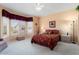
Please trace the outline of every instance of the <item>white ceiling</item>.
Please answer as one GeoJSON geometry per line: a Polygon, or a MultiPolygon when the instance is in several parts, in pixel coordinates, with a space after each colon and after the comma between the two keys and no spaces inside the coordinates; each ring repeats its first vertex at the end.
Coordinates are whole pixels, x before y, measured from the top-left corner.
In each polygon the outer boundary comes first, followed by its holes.
{"type": "Polygon", "coordinates": [[[74,3],[40,3],[44,5],[44,8],[40,11],[36,11],[35,8],[35,3],[1,3],[1,5],[2,5],[9,8],[15,10],[13,11],[17,11],[25,14],[36,16],[45,16],[51,13],[55,13],[67,10],[74,8],[75,9],[78,4],[74,3]]]}

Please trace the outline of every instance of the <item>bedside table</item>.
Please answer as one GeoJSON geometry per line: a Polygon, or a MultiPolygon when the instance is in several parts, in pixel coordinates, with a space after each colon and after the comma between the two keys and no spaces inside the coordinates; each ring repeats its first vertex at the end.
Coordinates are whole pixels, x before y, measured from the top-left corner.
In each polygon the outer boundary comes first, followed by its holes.
{"type": "Polygon", "coordinates": [[[69,43],[73,42],[72,41],[71,38],[72,40],[72,36],[70,35],[62,35],[61,37],[61,41],[69,43]]]}

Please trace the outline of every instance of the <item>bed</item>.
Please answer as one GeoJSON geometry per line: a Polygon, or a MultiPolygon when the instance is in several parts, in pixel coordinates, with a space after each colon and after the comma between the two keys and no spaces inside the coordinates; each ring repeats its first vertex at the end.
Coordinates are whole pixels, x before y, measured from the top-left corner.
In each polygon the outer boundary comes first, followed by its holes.
{"type": "Polygon", "coordinates": [[[39,34],[33,36],[31,42],[32,43],[36,43],[41,45],[44,46],[49,47],[52,51],[53,49],[57,44],[57,43],[60,39],[60,35],[58,30],[46,30],[47,33],[39,34]]]}

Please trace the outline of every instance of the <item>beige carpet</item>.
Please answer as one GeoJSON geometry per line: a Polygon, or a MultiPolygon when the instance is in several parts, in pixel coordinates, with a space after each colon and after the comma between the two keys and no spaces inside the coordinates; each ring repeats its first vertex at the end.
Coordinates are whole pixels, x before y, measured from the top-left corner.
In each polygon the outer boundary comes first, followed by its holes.
{"type": "Polygon", "coordinates": [[[27,40],[13,42],[13,43],[8,44],[8,47],[4,50],[1,52],[0,53],[1,54],[5,55],[3,54],[11,55],[72,55],[79,54],[79,45],[69,43],[59,42],[58,43],[56,47],[55,46],[54,50],[51,51],[49,48],[35,44],[31,44],[30,40],[31,42],[31,39],[25,39],[27,40]]]}

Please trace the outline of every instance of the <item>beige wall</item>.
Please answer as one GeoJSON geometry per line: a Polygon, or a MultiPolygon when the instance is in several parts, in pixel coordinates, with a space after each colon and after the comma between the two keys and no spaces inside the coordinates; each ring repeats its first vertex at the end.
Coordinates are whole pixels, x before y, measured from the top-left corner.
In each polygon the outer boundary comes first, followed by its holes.
{"type": "Polygon", "coordinates": [[[75,21],[74,24],[75,22],[74,27],[74,32],[75,36],[74,34],[75,38],[78,38],[76,37],[77,35],[77,31],[76,33],[77,29],[77,20],[78,16],[77,18],[77,12],[74,10],[69,10],[67,11],[62,12],[54,14],[53,14],[43,17],[41,17],[40,22],[40,31],[41,33],[45,32],[46,29],[56,29],[60,30],[61,35],[67,35],[67,31],[71,36],[73,33],[73,19],[75,21]],[[50,28],[49,25],[49,21],[56,21],[56,28],[50,28]]]}
{"type": "Polygon", "coordinates": [[[39,21],[40,17],[38,16],[34,16],[33,19],[34,29],[34,33],[37,34],[38,34],[39,28],[39,21]]]}
{"type": "MultiPolygon", "coordinates": [[[[68,32],[71,36],[73,33],[73,19],[75,21],[74,28],[74,35],[75,33],[74,38],[77,39],[78,34],[77,36],[78,32],[78,26],[77,28],[78,24],[78,17],[76,16],[78,16],[76,11],[74,10],[70,10],[62,12],[54,14],[53,14],[46,16],[40,17],[40,21],[39,22],[39,17],[37,16],[38,17],[34,16],[33,18],[34,26],[34,32],[36,35],[39,30],[40,27],[40,33],[46,32],[44,31],[47,29],[56,29],[60,30],[61,34],[62,35],[66,35],[67,33],[68,32]],[[56,28],[49,28],[49,21],[56,21],[56,28]],[[37,26],[34,24],[37,23],[37,26]]],[[[5,9],[10,12],[18,15],[26,16],[30,17],[27,15],[25,15],[21,13],[17,12],[14,11],[5,7],[1,6],[0,7],[0,22],[1,24],[2,17],[2,9],[5,9]]],[[[1,25],[0,26],[0,34],[1,32],[1,25]]],[[[1,36],[0,35],[0,37],[1,37],[1,36]]]]}

